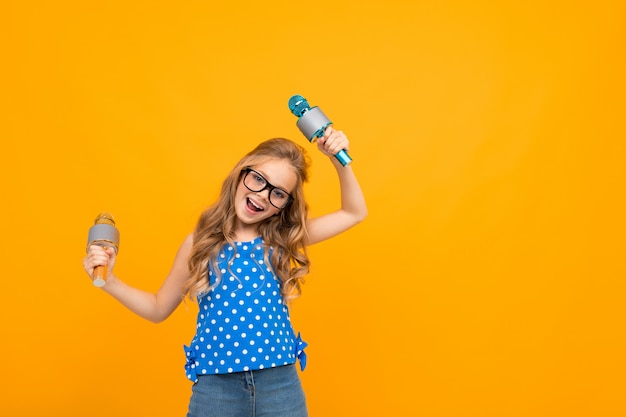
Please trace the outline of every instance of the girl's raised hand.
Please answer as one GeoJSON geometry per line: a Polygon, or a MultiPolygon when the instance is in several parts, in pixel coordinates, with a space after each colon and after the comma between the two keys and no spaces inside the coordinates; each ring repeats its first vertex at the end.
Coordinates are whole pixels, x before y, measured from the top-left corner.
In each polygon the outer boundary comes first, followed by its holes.
{"type": "Polygon", "coordinates": [[[333,129],[332,126],[328,126],[325,131],[323,136],[317,140],[317,145],[319,150],[327,156],[332,157],[338,153],[343,149],[347,152],[349,149],[349,142],[346,136],[342,131],[333,129]]]}
{"type": "Polygon", "coordinates": [[[107,280],[112,272],[115,263],[116,255],[114,248],[110,247],[105,247],[97,245],[91,245],[83,261],[83,267],[92,280],[95,267],[103,265],[107,265],[107,280]]]}

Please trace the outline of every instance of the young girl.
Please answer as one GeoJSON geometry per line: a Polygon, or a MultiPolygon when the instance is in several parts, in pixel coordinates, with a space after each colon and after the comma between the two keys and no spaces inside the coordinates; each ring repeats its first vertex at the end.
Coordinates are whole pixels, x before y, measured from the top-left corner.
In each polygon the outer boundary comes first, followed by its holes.
{"type": "Polygon", "coordinates": [[[114,273],[115,251],[91,245],[83,262],[85,270],[92,279],[95,266],[108,265],[106,285],[101,288],[139,316],[154,322],[163,321],[176,309],[186,295],[197,299],[199,306],[195,336],[185,350],[187,362],[185,368],[187,377],[194,382],[187,417],[236,416],[298,417],[307,415],[305,398],[295,365],[298,359],[303,370],[305,364],[304,341],[292,330],[287,302],[300,294],[303,277],[308,273],[310,263],[305,247],[334,236],[354,226],[365,218],[367,210],[363,195],[351,166],[343,167],[333,156],[342,149],[348,150],[348,140],[343,133],[328,126],[323,137],[317,141],[318,149],[331,159],[339,178],[341,192],[340,209],[309,220],[302,184],[308,180],[309,161],[304,148],[287,139],[273,139],[263,142],[241,159],[224,182],[217,202],[202,214],[194,231],[181,244],[170,271],[156,295],[134,288],[121,281],[114,273]]]}

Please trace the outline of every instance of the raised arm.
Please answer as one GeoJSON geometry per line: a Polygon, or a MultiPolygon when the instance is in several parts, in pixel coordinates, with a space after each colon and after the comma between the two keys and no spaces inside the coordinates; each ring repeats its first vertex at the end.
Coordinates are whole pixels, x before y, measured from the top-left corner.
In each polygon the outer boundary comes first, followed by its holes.
{"type": "Polygon", "coordinates": [[[317,141],[318,147],[322,152],[330,158],[337,173],[340,186],[340,208],[333,212],[308,220],[307,226],[308,232],[308,244],[311,245],[330,238],[343,232],[364,220],[367,215],[367,208],[362,191],[351,165],[345,167],[333,156],[342,149],[348,150],[348,139],[342,131],[338,131],[329,126],[326,130],[324,136],[317,141]]]}
{"type": "Polygon", "coordinates": [[[100,247],[95,245],[90,247],[83,263],[85,269],[91,278],[95,266],[108,264],[107,283],[101,288],[130,310],[143,318],[155,323],[161,322],[171,315],[184,298],[183,287],[189,276],[187,261],[192,248],[192,235],[189,235],[181,245],[177,253],[170,271],[159,290],[155,293],[144,291],[133,287],[123,282],[113,272],[116,256],[113,250],[100,247]]]}

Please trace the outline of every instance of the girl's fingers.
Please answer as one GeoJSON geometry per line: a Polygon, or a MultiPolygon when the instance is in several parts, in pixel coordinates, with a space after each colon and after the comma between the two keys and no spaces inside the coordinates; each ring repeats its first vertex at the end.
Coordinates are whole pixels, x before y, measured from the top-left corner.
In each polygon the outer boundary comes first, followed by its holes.
{"type": "Polygon", "coordinates": [[[318,147],[320,151],[329,156],[335,155],[342,150],[348,151],[349,142],[346,136],[343,132],[344,131],[336,130],[330,126],[328,126],[325,131],[323,136],[318,139],[318,147]]]}
{"type": "Polygon", "coordinates": [[[88,253],[84,261],[85,270],[86,269],[92,270],[94,267],[102,265],[107,265],[112,254],[114,248],[104,248],[96,245],[92,245],[89,249],[88,253]]]}

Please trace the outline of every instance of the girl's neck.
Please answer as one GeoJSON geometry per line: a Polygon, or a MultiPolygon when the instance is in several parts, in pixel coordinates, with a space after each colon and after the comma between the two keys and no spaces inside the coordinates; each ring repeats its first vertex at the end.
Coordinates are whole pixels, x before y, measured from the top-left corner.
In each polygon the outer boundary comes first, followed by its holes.
{"type": "Polygon", "coordinates": [[[241,225],[235,229],[234,236],[234,241],[244,242],[251,241],[255,239],[255,238],[259,236],[259,232],[257,227],[248,226],[247,228],[245,225],[241,225]]]}

